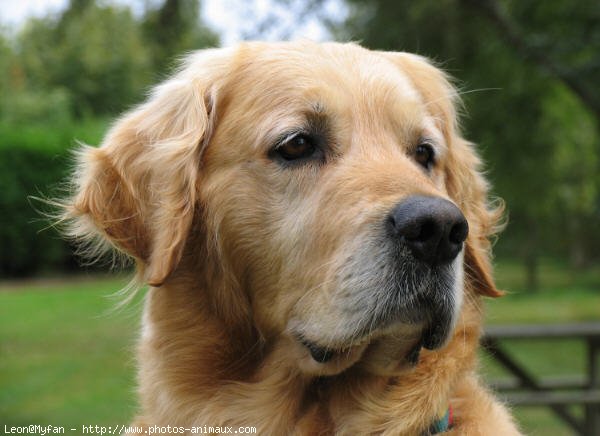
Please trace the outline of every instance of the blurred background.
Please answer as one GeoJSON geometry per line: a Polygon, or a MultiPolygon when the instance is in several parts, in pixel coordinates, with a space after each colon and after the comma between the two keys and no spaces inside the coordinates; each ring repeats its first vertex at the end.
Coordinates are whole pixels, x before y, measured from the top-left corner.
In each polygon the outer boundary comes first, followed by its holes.
{"type": "MultiPolygon", "coordinates": [[[[86,267],[40,214],[46,207],[32,198],[57,196],[69,170],[69,152],[80,141],[97,146],[114,116],[143,99],[150,86],[164,79],[187,50],[234,44],[243,39],[281,39],[352,40],[374,49],[411,51],[430,57],[455,78],[464,102],[462,122],[465,135],[477,144],[493,186],[493,195],[506,200],[509,224],[494,246],[497,282],[509,295],[488,303],[488,325],[589,322],[600,321],[600,5],[597,0],[247,0],[0,0],[0,424],[126,424],[135,412],[133,345],[139,316],[139,301],[118,312],[110,311],[116,301],[106,297],[127,283],[127,276],[107,273],[107,267],[86,267]]],[[[586,373],[590,361],[583,342],[574,339],[562,341],[506,341],[506,349],[536,375],[568,376],[586,373]]],[[[516,415],[528,433],[548,435],[574,434],[548,407],[517,407],[516,415]]],[[[488,354],[482,356],[484,372],[491,381],[508,375],[488,354]]],[[[578,419],[585,409],[576,405],[567,408],[578,419]]]]}

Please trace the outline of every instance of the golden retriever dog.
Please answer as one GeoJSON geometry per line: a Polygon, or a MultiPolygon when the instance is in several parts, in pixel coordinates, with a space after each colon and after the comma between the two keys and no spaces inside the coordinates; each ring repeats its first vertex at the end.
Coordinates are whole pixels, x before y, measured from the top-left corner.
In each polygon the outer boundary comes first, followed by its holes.
{"type": "Polygon", "coordinates": [[[439,432],[458,435],[513,435],[520,434],[507,410],[484,386],[476,374],[476,353],[481,332],[483,296],[499,297],[490,268],[490,238],[502,213],[487,200],[488,188],[472,145],[460,136],[456,116],[457,93],[444,74],[420,55],[371,51],[354,44],[304,42],[284,43],[246,43],[233,48],[198,51],[188,56],[179,71],[154,89],[147,101],[119,118],[99,148],[85,147],[79,151],[73,194],[64,207],[71,237],[80,242],[94,240],[134,258],[139,284],[148,284],[138,351],[140,412],[134,422],[155,432],[170,426],[189,433],[212,426],[214,432],[254,426],[261,435],[421,435],[439,432]]]}

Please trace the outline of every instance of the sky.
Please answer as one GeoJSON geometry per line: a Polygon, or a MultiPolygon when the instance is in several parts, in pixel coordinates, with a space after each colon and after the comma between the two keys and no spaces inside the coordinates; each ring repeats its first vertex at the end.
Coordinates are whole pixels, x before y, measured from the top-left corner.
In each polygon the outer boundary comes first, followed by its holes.
{"type": "Polygon", "coordinates": [[[0,22],[13,26],[21,23],[29,16],[36,16],[43,15],[49,12],[55,12],[60,10],[65,7],[69,0],[0,0],[0,22]]]}
{"type": "MultiPolygon", "coordinates": [[[[323,40],[328,39],[330,35],[321,23],[314,17],[304,17],[300,23],[297,11],[301,7],[303,0],[290,1],[290,7],[285,7],[271,0],[202,0],[202,12],[205,22],[221,36],[222,45],[230,45],[251,35],[255,37],[256,24],[267,20],[276,24],[261,33],[260,38],[269,40],[284,39],[306,38],[314,40],[323,40]]],[[[67,6],[69,0],[0,0],[0,23],[16,29],[30,16],[42,16],[59,12],[67,6]]],[[[324,3],[329,16],[343,18],[347,12],[341,0],[328,0],[324,3]]],[[[135,13],[141,13],[144,3],[148,0],[102,0],[106,2],[130,6],[135,13]]],[[[160,3],[160,0],[150,0],[150,3],[160,3]]]]}

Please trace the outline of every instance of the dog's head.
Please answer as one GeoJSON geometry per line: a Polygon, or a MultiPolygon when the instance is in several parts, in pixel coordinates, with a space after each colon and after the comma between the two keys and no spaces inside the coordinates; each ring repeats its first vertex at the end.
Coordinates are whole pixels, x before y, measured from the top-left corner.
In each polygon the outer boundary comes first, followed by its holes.
{"type": "Polygon", "coordinates": [[[209,288],[201,298],[211,298],[216,312],[233,319],[247,317],[265,339],[287,336],[306,351],[305,370],[335,374],[359,360],[367,346],[386,336],[398,337],[410,355],[422,347],[440,348],[452,332],[465,292],[498,296],[490,275],[487,240],[498,216],[486,203],[487,186],[478,171],[479,161],[471,147],[457,132],[455,109],[456,93],[444,75],[419,55],[373,52],[352,44],[316,44],[304,42],[274,44],[250,43],[235,49],[204,51],[190,56],[180,72],[155,89],[149,100],[119,120],[98,149],[88,148],[81,153],[77,191],[70,213],[75,219],[74,235],[97,234],[134,258],[145,281],[157,287],[182,274],[193,274],[209,288]]]}

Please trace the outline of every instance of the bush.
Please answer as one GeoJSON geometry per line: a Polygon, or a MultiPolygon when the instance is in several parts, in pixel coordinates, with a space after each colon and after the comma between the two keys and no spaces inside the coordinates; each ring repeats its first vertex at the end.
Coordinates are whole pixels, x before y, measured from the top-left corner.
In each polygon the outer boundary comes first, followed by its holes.
{"type": "MultiPolygon", "coordinates": [[[[7,92],[8,96],[0,102],[0,117],[4,123],[13,124],[28,122],[38,123],[42,122],[48,125],[52,123],[65,124],[71,119],[72,112],[70,94],[66,89],[56,88],[50,91],[21,90],[17,92],[7,92]]],[[[5,143],[1,139],[0,142],[5,143]]]]}
{"type": "Polygon", "coordinates": [[[71,249],[52,226],[50,221],[41,212],[48,211],[49,207],[42,202],[30,197],[53,198],[60,194],[60,184],[65,181],[69,170],[70,150],[75,143],[75,139],[94,144],[98,143],[107,123],[103,119],[76,123],[26,125],[0,124],[0,209],[2,213],[0,220],[0,276],[9,277],[30,275],[42,271],[67,269],[74,264],[71,249]]]}

